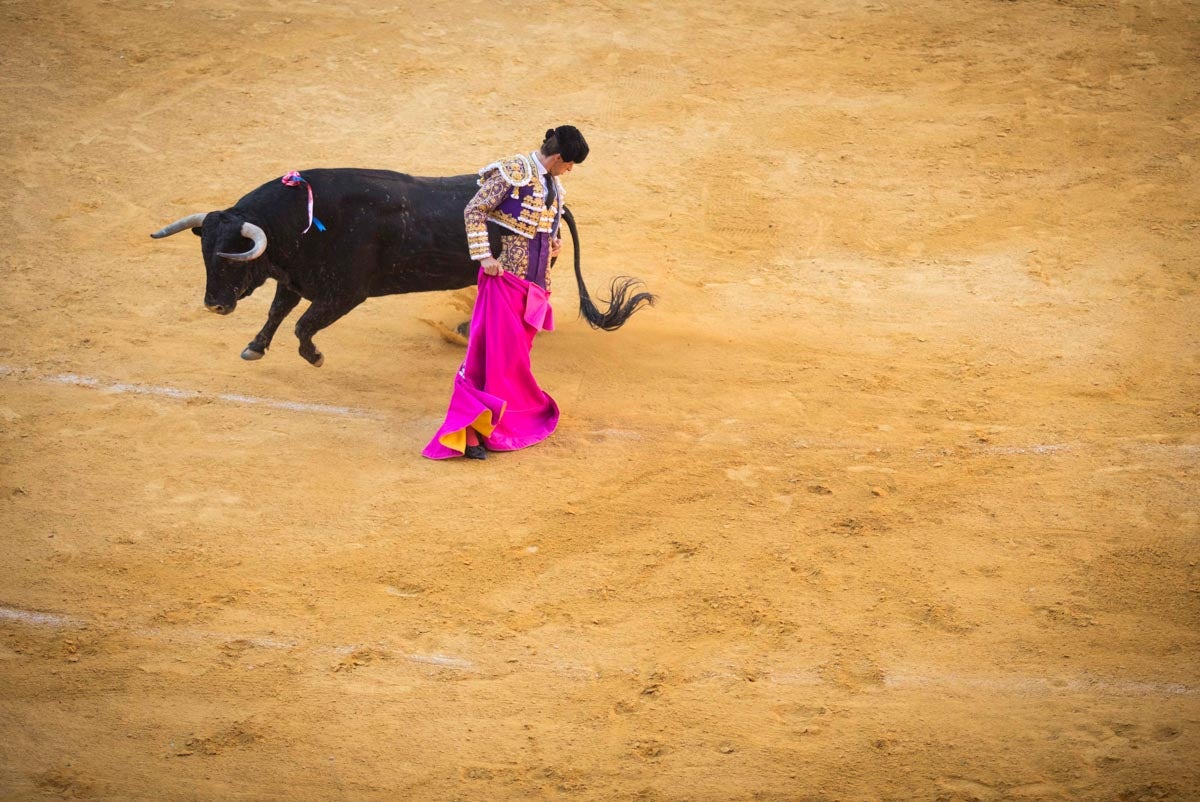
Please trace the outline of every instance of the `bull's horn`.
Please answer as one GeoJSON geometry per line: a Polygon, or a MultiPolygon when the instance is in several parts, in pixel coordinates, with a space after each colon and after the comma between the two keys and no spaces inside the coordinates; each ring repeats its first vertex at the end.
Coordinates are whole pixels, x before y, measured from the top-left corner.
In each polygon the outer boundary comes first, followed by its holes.
{"type": "Polygon", "coordinates": [[[206,216],[206,213],[196,213],[183,218],[171,224],[152,234],[152,238],[163,238],[177,233],[185,229],[201,226],[206,216]]]}
{"type": "Polygon", "coordinates": [[[248,251],[236,254],[222,253],[217,253],[218,256],[235,261],[249,261],[261,256],[267,246],[267,238],[265,233],[260,227],[248,222],[243,222],[241,232],[243,237],[250,239],[254,242],[254,246],[248,251]]]}

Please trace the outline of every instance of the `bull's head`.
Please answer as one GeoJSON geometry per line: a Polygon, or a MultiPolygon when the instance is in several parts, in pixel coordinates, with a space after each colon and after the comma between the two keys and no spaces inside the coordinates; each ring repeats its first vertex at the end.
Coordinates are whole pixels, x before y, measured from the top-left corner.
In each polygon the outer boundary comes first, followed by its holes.
{"type": "Polygon", "coordinates": [[[208,310],[223,315],[234,311],[238,301],[248,295],[265,281],[266,272],[255,264],[250,264],[265,252],[268,244],[266,235],[262,228],[229,211],[215,211],[207,214],[199,213],[181,219],[152,234],[153,239],[167,237],[188,228],[200,238],[207,276],[204,304],[208,310]]]}

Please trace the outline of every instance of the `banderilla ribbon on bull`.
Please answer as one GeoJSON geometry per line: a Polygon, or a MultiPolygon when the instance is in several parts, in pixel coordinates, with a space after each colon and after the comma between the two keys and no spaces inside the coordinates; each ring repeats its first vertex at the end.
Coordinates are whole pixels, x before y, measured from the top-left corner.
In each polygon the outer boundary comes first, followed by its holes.
{"type": "Polygon", "coordinates": [[[309,223],[302,233],[307,233],[311,227],[315,224],[318,230],[323,232],[327,229],[324,224],[313,215],[313,192],[310,183],[296,171],[290,171],[281,179],[282,183],[288,186],[296,186],[303,183],[306,187],[308,192],[308,213],[309,223]]]}

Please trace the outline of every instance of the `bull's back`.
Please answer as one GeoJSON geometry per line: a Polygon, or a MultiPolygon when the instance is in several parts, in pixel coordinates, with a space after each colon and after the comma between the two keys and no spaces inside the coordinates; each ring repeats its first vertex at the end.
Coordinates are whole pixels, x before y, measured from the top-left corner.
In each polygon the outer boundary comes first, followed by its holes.
{"type": "MultiPolygon", "coordinates": [[[[385,170],[350,168],[315,169],[301,172],[313,191],[313,215],[326,226],[322,233],[314,228],[295,241],[295,261],[306,269],[315,269],[337,291],[345,290],[372,296],[418,291],[454,289],[475,283],[478,265],[470,259],[466,241],[463,210],[477,189],[476,176],[421,177],[385,170]]],[[[291,225],[307,225],[307,192],[304,186],[289,187],[272,181],[239,202],[288,209],[291,225]]]]}

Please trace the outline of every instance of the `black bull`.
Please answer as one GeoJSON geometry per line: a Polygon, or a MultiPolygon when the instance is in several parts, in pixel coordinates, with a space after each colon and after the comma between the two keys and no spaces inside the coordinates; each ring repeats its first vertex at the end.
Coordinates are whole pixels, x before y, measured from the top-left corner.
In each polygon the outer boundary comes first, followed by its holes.
{"type": "MultiPolygon", "coordinates": [[[[189,228],[200,238],[207,275],[205,306],[211,311],[226,315],[269,278],[276,279],[276,292],[266,323],[242,353],[243,359],[261,359],[280,324],[303,298],[312,302],[296,324],[300,355],[317,367],[324,359],[311,338],[370,297],[401,293],[457,289],[475,284],[479,266],[468,255],[463,209],[478,189],[476,175],[433,178],[370,169],[313,169],[303,173],[315,197],[314,213],[327,230],[309,226],[308,193],[304,185],[289,186],[276,179],[257,188],[226,210],[190,215],[150,235],[157,239],[189,228]]],[[[641,282],[627,277],[613,279],[608,309],[601,311],[591,299],[580,272],[580,245],[574,218],[565,208],[563,217],[571,231],[581,314],[594,328],[617,329],[643,304],[654,304],[654,295],[634,291],[641,282]]],[[[497,253],[501,229],[488,224],[493,253],[497,253]]]]}

